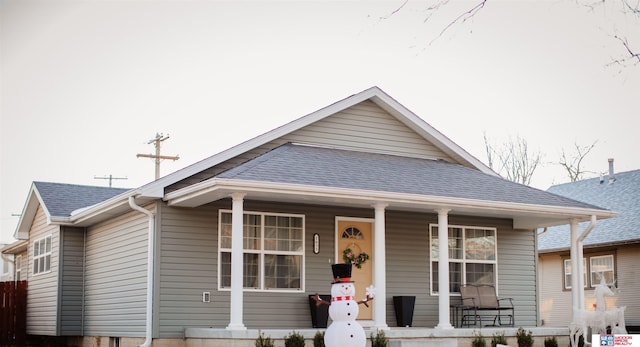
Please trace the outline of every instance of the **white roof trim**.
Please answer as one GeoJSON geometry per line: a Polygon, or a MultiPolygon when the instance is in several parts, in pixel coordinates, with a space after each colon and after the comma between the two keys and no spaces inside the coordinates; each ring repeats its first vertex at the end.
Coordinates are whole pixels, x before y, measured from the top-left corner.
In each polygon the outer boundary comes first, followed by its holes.
{"type": "Polygon", "coordinates": [[[64,225],[79,225],[110,211],[124,207],[128,207],[128,196],[136,196],[139,192],[135,189],[124,192],[102,202],[74,211],[70,217],[60,217],[51,215],[41,197],[36,185],[32,183],[30,191],[16,228],[14,238],[20,240],[29,238],[29,232],[33,221],[37,213],[38,206],[42,206],[44,212],[47,219],[47,224],[64,225]]]}
{"type": "Polygon", "coordinates": [[[51,216],[38,191],[36,185],[32,183],[24,206],[22,211],[14,234],[14,238],[20,240],[27,239],[29,236],[29,232],[32,223],[37,213],[38,206],[42,206],[47,219],[47,223],[51,223],[51,216]]]}
{"type": "MultiPolygon", "coordinates": [[[[244,192],[249,193],[247,198],[251,198],[251,193],[272,195],[277,194],[302,196],[307,200],[315,198],[336,201],[345,201],[358,202],[364,205],[369,206],[376,202],[386,202],[390,207],[397,206],[434,206],[450,208],[454,211],[473,211],[493,214],[530,216],[537,215],[543,219],[559,219],[568,220],[574,218],[587,221],[592,215],[602,219],[613,217],[618,214],[610,211],[596,209],[504,202],[480,200],[464,198],[433,196],[406,193],[384,192],[358,189],[321,187],[299,184],[214,178],[167,194],[165,200],[172,206],[196,206],[209,201],[198,199],[207,194],[212,194],[213,200],[226,197],[229,192],[244,192]],[[190,202],[194,198],[196,203],[190,202]]],[[[533,228],[539,226],[526,223],[526,228],[533,228]]]]}
{"type": "Polygon", "coordinates": [[[184,168],[141,187],[140,191],[142,196],[159,198],[163,197],[165,187],[175,183],[225,161],[290,133],[357,104],[369,99],[411,128],[446,153],[459,160],[465,162],[483,172],[498,176],[495,172],[427,123],[387,94],[378,87],[372,87],[363,91],[272,130],[184,168]]]}

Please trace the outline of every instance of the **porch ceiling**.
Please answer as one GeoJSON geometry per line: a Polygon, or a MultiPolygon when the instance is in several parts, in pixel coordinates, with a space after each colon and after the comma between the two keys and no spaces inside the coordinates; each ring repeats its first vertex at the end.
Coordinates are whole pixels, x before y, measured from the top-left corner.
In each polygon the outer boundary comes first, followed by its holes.
{"type": "Polygon", "coordinates": [[[436,196],[417,194],[385,192],[377,191],[284,183],[214,178],[165,195],[164,199],[170,206],[195,207],[229,197],[233,193],[241,192],[247,194],[245,199],[254,200],[364,208],[372,208],[374,204],[382,203],[387,204],[387,210],[395,210],[430,213],[443,208],[450,209],[450,214],[484,217],[512,219],[514,228],[519,229],[533,229],[539,227],[567,224],[572,219],[583,221],[589,220],[593,214],[599,219],[610,218],[616,214],[607,210],[547,205],[540,205],[436,196]]]}

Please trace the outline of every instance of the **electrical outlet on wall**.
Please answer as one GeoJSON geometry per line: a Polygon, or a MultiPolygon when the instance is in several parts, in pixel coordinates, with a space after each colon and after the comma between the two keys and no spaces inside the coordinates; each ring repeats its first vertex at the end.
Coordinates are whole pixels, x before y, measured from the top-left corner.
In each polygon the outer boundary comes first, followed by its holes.
{"type": "Polygon", "coordinates": [[[202,301],[203,303],[207,303],[211,302],[211,293],[209,292],[203,292],[202,295],[202,301]]]}

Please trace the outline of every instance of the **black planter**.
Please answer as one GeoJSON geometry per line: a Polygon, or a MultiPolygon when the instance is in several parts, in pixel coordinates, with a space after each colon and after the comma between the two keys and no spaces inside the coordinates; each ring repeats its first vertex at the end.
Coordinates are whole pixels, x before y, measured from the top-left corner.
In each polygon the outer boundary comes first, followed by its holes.
{"type": "Polygon", "coordinates": [[[416,296],[394,296],[393,298],[396,315],[396,321],[398,327],[411,327],[412,325],[413,315],[416,296]]]}
{"type": "MultiPolygon", "coordinates": [[[[324,304],[317,305],[315,300],[313,298],[315,294],[313,295],[309,295],[309,304],[313,328],[327,328],[329,315],[328,310],[329,306],[324,304]]],[[[320,298],[328,302],[331,302],[331,295],[319,295],[320,298]]]]}

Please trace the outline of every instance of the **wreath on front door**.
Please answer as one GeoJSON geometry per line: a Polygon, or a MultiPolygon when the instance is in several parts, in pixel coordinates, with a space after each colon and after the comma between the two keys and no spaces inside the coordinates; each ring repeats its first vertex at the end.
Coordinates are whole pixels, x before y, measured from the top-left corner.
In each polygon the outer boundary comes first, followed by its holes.
{"type": "Polygon", "coordinates": [[[345,263],[349,263],[354,265],[356,268],[361,269],[362,265],[363,264],[369,259],[369,255],[367,253],[363,252],[360,253],[356,255],[356,253],[350,248],[348,248],[343,251],[343,259],[345,263]]]}

